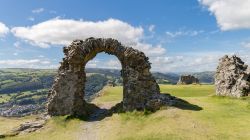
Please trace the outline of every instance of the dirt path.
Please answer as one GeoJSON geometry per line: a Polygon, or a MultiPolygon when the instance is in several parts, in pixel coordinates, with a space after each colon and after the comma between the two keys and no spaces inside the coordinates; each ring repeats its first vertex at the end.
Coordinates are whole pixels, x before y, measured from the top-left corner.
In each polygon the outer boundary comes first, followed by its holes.
{"type": "Polygon", "coordinates": [[[100,138],[99,134],[101,125],[100,126],[101,121],[105,121],[102,119],[100,119],[100,116],[103,116],[106,112],[107,114],[107,110],[111,108],[113,105],[113,103],[107,103],[99,105],[100,109],[95,111],[93,114],[91,114],[88,120],[88,121],[85,122],[82,127],[83,132],[80,135],[79,139],[82,140],[100,140],[100,138]]]}
{"type": "Polygon", "coordinates": [[[97,121],[95,122],[87,122],[84,124],[82,130],[83,128],[83,131],[81,135],[80,139],[85,140],[99,140],[98,137],[99,139],[98,132],[98,123],[97,121]]]}

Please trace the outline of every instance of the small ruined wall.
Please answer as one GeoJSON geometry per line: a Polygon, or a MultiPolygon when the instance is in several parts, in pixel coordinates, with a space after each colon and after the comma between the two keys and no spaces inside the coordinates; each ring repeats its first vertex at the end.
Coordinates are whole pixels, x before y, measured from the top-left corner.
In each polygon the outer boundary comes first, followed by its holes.
{"type": "Polygon", "coordinates": [[[238,57],[234,55],[231,57],[230,57],[226,55],[219,60],[219,64],[216,71],[215,80],[216,91],[216,95],[223,96],[228,96],[237,97],[248,96],[250,92],[250,72],[247,65],[245,65],[243,61],[238,57]]]}
{"type": "Polygon", "coordinates": [[[181,75],[177,84],[183,85],[192,84],[199,84],[199,80],[193,76],[191,75],[182,75],[182,77],[181,75]]]}

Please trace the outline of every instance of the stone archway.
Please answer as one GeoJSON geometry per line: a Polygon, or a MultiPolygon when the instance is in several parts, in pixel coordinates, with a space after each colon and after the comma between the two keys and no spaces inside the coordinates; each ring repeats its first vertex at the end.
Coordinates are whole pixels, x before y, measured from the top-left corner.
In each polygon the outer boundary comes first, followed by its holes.
{"type": "Polygon", "coordinates": [[[83,116],[87,114],[86,105],[87,104],[84,100],[84,87],[86,79],[85,66],[89,60],[93,59],[98,53],[103,52],[116,56],[119,60],[122,66],[121,75],[123,78],[123,99],[122,103],[124,111],[140,110],[149,109],[154,110],[158,109],[162,104],[170,104],[171,96],[163,96],[160,92],[159,87],[154,78],[150,72],[151,67],[147,57],[144,54],[144,53],[130,47],[126,47],[114,39],[89,38],[84,41],[80,40],[76,40],[72,42],[69,46],[63,49],[65,56],[58,71],[58,75],[55,79],[53,86],[49,94],[48,105],[48,113],[51,115],[72,115],[83,116]]]}

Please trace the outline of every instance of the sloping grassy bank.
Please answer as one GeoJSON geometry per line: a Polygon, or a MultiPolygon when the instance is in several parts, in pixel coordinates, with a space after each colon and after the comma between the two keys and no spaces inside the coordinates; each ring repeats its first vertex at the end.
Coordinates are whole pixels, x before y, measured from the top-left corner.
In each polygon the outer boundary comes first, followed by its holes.
{"type": "MultiPolygon", "coordinates": [[[[143,112],[130,112],[118,114],[115,114],[102,120],[94,122],[87,122],[77,119],[73,119],[66,121],[64,117],[53,117],[48,123],[45,128],[37,132],[32,133],[9,138],[7,139],[23,139],[27,140],[32,139],[44,139],[48,140],[65,139],[84,139],[86,135],[84,128],[92,129],[98,139],[103,140],[169,140],[177,139],[184,140],[191,140],[195,139],[200,140],[212,139],[219,140],[232,140],[239,139],[246,140],[250,138],[250,98],[239,99],[235,99],[224,97],[214,97],[214,85],[187,85],[183,86],[169,85],[160,85],[162,93],[170,93],[187,101],[192,104],[199,106],[202,110],[199,111],[190,109],[171,108],[163,109],[154,113],[150,114],[143,112]]],[[[122,97],[122,87],[109,87],[104,90],[102,96],[96,98],[93,102],[100,105],[110,104],[114,104],[121,101],[122,97]]],[[[7,125],[12,123],[7,121],[0,124],[1,125],[7,125]]],[[[1,132],[3,128],[0,127],[1,132]]]]}

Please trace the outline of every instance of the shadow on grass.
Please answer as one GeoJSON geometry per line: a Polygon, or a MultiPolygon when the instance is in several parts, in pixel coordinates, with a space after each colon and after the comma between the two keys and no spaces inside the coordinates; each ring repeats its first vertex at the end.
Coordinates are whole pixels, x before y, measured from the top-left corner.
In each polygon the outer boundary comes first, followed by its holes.
{"type": "MultiPolygon", "coordinates": [[[[125,113],[125,111],[123,109],[122,102],[121,102],[117,104],[116,105],[109,109],[101,108],[97,106],[94,104],[89,103],[86,105],[87,111],[87,115],[83,117],[72,116],[68,116],[66,119],[66,121],[68,120],[77,118],[81,120],[91,122],[103,120],[104,118],[112,116],[115,113],[125,113]]],[[[184,100],[176,97],[173,97],[172,100],[174,101],[172,105],[170,106],[185,110],[199,111],[203,109],[203,108],[197,105],[192,104],[187,101],[184,100]]],[[[154,113],[148,110],[142,110],[146,116],[147,115],[154,113]]]]}
{"type": "Polygon", "coordinates": [[[161,93],[161,97],[162,95],[164,100],[164,98],[169,99],[165,102],[169,105],[166,106],[170,106],[178,108],[183,110],[187,110],[198,111],[202,110],[203,108],[197,105],[189,103],[188,101],[182,99],[171,95],[172,94],[166,93],[161,93]]]}
{"type": "MultiPolygon", "coordinates": [[[[118,103],[111,108],[110,109],[102,108],[99,107],[94,104],[88,103],[87,104],[87,115],[85,116],[67,116],[65,121],[67,121],[73,119],[78,119],[89,122],[100,121],[106,118],[107,117],[109,117],[116,113],[123,113],[127,112],[123,110],[123,103],[121,102],[119,103],[118,103]]],[[[144,112],[141,114],[148,115],[152,114],[152,112],[147,110],[143,110],[140,112],[144,112]]]]}
{"type": "Polygon", "coordinates": [[[81,120],[90,122],[99,121],[107,117],[112,116],[113,113],[115,113],[113,110],[113,108],[118,106],[121,103],[119,103],[110,109],[102,108],[99,107],[94,104],[88,103],[86,105],[86,114],[88,115],[84,116],[75,116],[73,115],[66,117],[66,121],[73,119],[77,119],[76,118],[81,120]]]}
{"type": "Polygon", "coordinates": [[[203,108],[197,105],[189,103],[189,102],[179,98],[176,98],[176,102],[171,106],[173,106],[180,109],[187,110],[199,111],[203,109],[203,108]]]}

